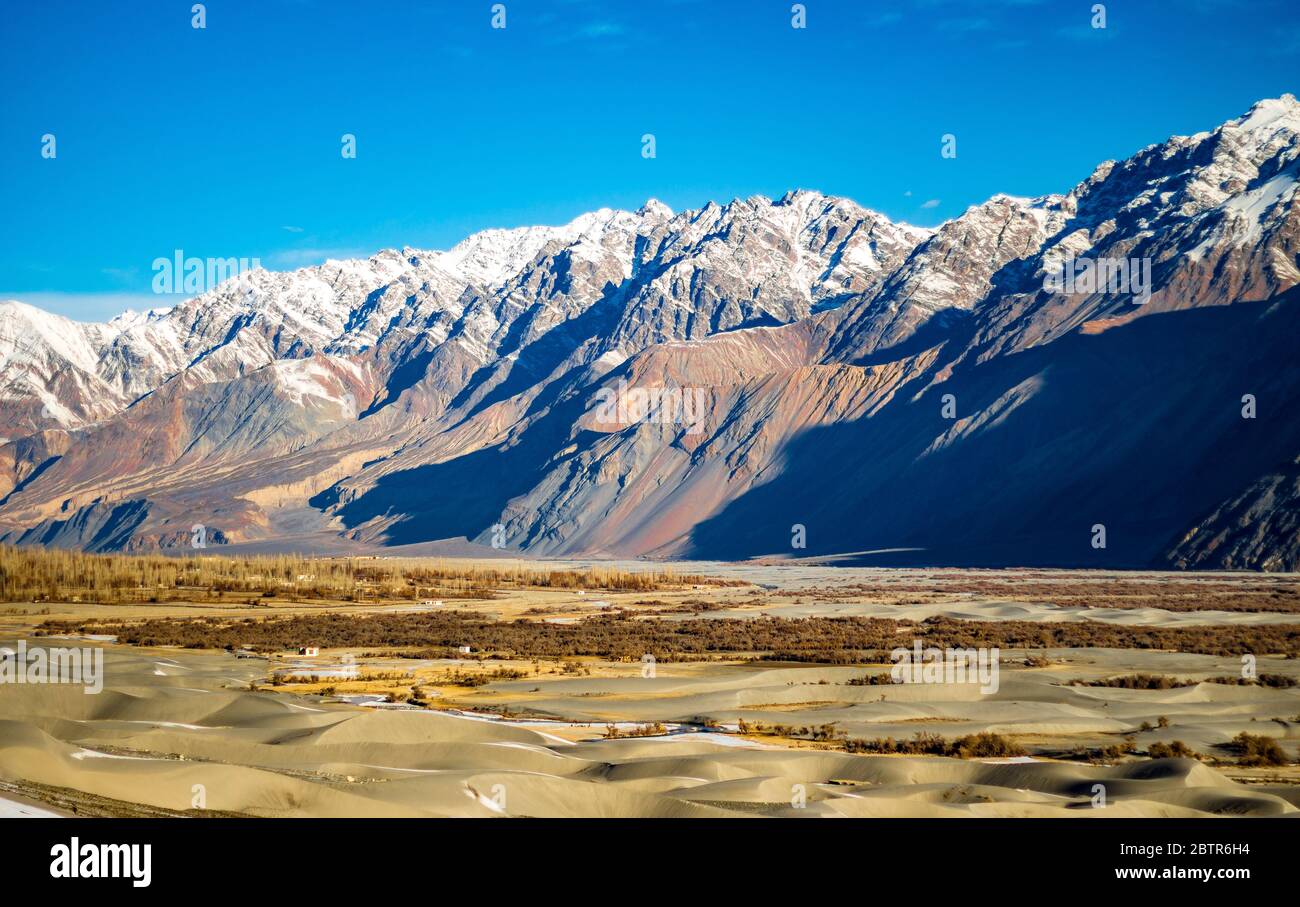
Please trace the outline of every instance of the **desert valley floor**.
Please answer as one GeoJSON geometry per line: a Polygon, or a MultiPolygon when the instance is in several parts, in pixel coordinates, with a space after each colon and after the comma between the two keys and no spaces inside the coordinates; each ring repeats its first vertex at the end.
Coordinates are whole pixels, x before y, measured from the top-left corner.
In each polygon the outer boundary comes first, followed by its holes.
{"type": "MultiPolygon", "coordinates": [[[[104,690],[96,696],[70,685],[0,685],[0,815],[498,816],[625,817],[1300,816],[1300,659],[1300,576],[1024,570],[879,570],[818,565],[673,564],[689,581],[645,590],[507,587],[485,596],[406,601],[318,601],[268,593],[267,598],[97,604],[53,598],[9,604],[0,615],[0,645],[97,646],[105,648],[104,690]],[[881,683],[890,663],[834,656],[847,617],[861,633],[1000,647],[1000,688],[988,695],[971,683],[881,683]],[[915,754],[907,741],[960,741],[983,733],[1014,747],[996,756],[977,747],[958,756],[915,754]],[[739,651],[715,641],[710,628],[745,629],[791,634],[789,645],[739,651]],[[1232,744],[1242,733],[1276,739],[1287,765],[1242,758],[1232,744]],[[467,653],[418,636],[435,617],[440,628],[463,626],[467,653]],[[567,654],[588,626],[608,636],[610,655],[567,654]],[[1254,652],[1259,681],[1240,683],[1243,651],[1254,652]],[[831,640],[817,653],[806,648],[810,633],[831,640]],[[655,663],[631,653],[644,637],[655,663]],[[1193,757],[1165,758],[1173,741],[1193,757]],[[683,627],[692,643],[665,644],[683,627]],[[322,646],[317,655],[300,655],[296,646],[322,646]]],[[[664,565],[533,562],[545,570],[662,569],[664,565]]]]}

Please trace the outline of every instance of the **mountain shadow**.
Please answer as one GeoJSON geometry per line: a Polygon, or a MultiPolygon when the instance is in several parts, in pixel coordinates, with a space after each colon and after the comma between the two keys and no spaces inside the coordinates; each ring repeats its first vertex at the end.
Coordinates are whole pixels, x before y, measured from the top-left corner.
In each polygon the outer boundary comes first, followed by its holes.
{"type": "Polygon", "coordinates": [[[814,428],[795,437],[783,451],[781,476],[739,497],[691,532],[689,557],[735,559],[779,553],[804,556],[898,548],[922,550],[863,556],[857,562],[886,565],[1122,567],[1164,566],[1163,555],[1192,525],[1226,499],[1300,452],[1300,365],[1294,357],[1294,338],[1300,323],[1300,289],[1272,300],[1151,315],[1099,333],[1075,333],[1043,346],[958,368],[952,377],[916,398],[901,394],[872,418],[814,428]],[[792,526],[806,527],[807,548],[791,550],[792,526]],[[941,396],[955,395],[957,420],[943,419],[941,396]],[[1258,417],[1242,418],[1242,397],[1256,397],[1258,417]],[[1105,548],[1094,547],[1095,526],[1105,526],[1105,548]]]}
{"type": "MultiPolygon", "coordinates": [[[[560,403],[512,442],[483,449],[444,462],[423,465],[382,476],[373,487],[338,508],[337,514],[349,529],[379,517],[398,515],[398,519],[387,529],[385,544],[398,545],[462,536],[472,539],[498,522],[508,501],[530,490],[542,478],[555,453],[566,445],[573,425],[584,411],[586,401],[579,396],[560,403]]],[[[313,501],[315,507],[327,502],[322,498],[313,501]]]]}

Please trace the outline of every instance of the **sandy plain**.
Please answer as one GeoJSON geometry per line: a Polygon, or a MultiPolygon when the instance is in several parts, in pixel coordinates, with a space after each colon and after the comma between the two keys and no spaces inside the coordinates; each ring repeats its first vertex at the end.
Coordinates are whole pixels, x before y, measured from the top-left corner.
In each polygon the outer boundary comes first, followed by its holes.
{"type": "MultiPolygon", "coordinates": [[[[317,656],[120,645],[104,638],[56,639],[34,635],[45,620],[248,617],[239,604],[97,605],[55,602],[8,607],[0,617],[0,645],[85,645],[105,649],[105,689],[93,696],[74,685],[0,685],[0,813],[7,815],[495,816],[624,817],[1300,816],[1300,767],[1238,766],[1224,746],[1242,732],[1276,738],[1293,764],[1300,755],[1300,687],[1212,683],[1242,670],[1238,656],[1124,648],[1002,649],[998,691],[958,683],[858,685],[849,681],[888,670],[888,664],[831,665],[757,660],[754,653],[721,653],[707,660],[645,664],[592,657],[551,659],[478,652],[463,658],[411,658],[408,653],[325,649],[317,656]],[[1026,756],[979,759],[849,753],[835,738],[814,740],[796,729],[828,726],[849,739],[995,733],[1019,744],[1026,756]],[[1075,684],[1138,673],[1175,677],[1184,685],[1166,689],[1131,689],[1075,684]],[[1150,745],[1180,740],[1203,758],[1148,758],[1150,745]],[[478,686],[447,681],[477,673],[491,677],[478,686]],[[417,689],[422,706],[397,701],[417,689]],[[356,664],[359,678],[338,673],[356,664]],[[1121,743],[1129,753],[1104,755],[1121,743]]],[[[633,593],[511,590],[492,600],[458,600],[432,605],[275,602],[252,611],[258,620],[288,614],[378,614],[457,608],[501,620],[571,622],[619,608],[636,619],[674,621],[689,613],[662,613],[685,603],[709,603],[693,615],[710,619],[857,615],[916,620],[938,615],[978,621],[1106,621],[1145,626],[1300,625],[1295,612],[1219,609],[1197,590],[1260,583],[1259,577],[1036,571],[890,571],[801,565],[689,564],[681,569],[744,581],[741,585],[633,593]],[[1143,582],[1180,606],[1151,607],[1137,587],[1143,582]],[[1120,587],[1136,598],[1130,603],[1094,604],[1120,587]]],[[[1300,679],[1300,659],[1260,652],[1257,672],[1300,679]]],[[[1268,578],[1289,593],[1296,577],[1268,578]]]]}

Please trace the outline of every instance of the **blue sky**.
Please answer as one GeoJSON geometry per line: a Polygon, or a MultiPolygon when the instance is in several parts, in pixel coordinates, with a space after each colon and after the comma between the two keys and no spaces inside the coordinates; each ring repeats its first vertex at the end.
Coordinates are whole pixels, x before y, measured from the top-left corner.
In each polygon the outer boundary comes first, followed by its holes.
{"type": "Polygon", "coordinates": [[[1069,189],[1105,158],[1121,158],[1168,135],[1210,129],[1263,97],[1300,91],[1300,5],[1290,0],[1119,0],[1106,4],[1107,28],[1090,28],[1093,0],[806,0],[807,29],[791,28],[791,0],[505,0],[507,28],[491,29],[492,1],[461,0],[210,0],[205,30],[191,28],[191,0],[46,0],[8,6],[0,36],[0,183],[5,212],[0,232],[0,298],[20,298],[76,318],[103,319],[128,306],[173,305],[179,297],[150,296],[151,263],[178,248],[195,257],[257,257],[268,267],[287,268],[399,245],[443,249],[478,228],[564,222],[598,206],[635,208],[652,196],[677,209],[759,193],[775,197],[794,187],[846,195],[893,218],[931,226],[998,192],[1028,196],[1069,189]],[[343,133],[357,136],[357,159],[340,156],[343,133]],[[957,136],[956,160],[939,154],[945,133],[957,136]],[[57,158],[41,157],[41,136],[56,135],[57,158]],[[644,133],[656,135],[657,158],[640,156],[644,133]]]}

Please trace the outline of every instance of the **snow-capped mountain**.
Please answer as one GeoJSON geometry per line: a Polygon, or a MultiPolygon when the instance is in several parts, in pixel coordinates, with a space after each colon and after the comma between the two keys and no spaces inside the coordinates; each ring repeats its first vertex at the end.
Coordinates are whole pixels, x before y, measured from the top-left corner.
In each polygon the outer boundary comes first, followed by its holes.
{"type": "Polygon", "coordinates": [[[1066,193],[1028,199],[999,195],[932,231],[897,223],[846,200],[804,190],[675,213],[653,199],[637,211],[596,210],[562,226],[482,231],[444,252],[404,249],[282,273],[255,270],[168,310],[124,315],[105,325],[78,324],[15,302],[0,304],[0,539],[105,549],[179,546],[201,522],[214,542],[294,549],[361,550],[464,536],[534,553],[733,557],[894,550],[893,562],[1298,567],[1296,462],[1300,437],[1300,367],[1293,360],[1300,239],[1296,194],[1300,152],[1300,103],[1284,95],[1210,131],[1149,146],[1123,162],[1107,162],[1066,193]],[[631,388],[698,405],[690,423],[669,407],[612,418],[599,405],[631,388]],[[1052,278],[1079,261],[1124,262],[1124,281],[1063,287],[1052,278]],[[808,549],[790,551],[793,524],[806,527],[808,549]],[[1092,546],[1094,525],[1107,526],[1108,547],[1092,546]]]}
{"type": "Polygon", "coordinates": [[[99,362],[113,339],[139,321],[139,316],[129,312],[107,324],[83,324],[55,315],[17,301],[0,302],[0,397],[6,402],[0,421],[0,438],[23,436],[42,426],[75,427],[120,411],[127,402],[120,390],[99,376],[99,362]]]}

